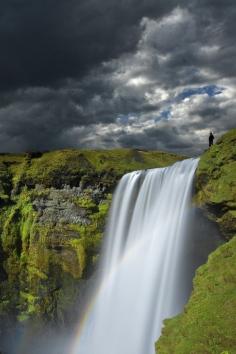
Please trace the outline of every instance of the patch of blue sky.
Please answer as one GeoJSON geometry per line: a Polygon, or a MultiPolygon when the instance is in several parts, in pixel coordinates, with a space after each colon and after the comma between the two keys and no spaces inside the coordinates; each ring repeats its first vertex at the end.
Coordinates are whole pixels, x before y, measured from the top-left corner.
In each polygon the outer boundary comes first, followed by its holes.
{"type": "Polygon", "coordinates": [[[130,120],[130,119],[134,117],[134,113],[130,113],[128,114],[119,114],[116,119],[117,122],[122,125],[126,125],[129,124],[130,120]]]}
{"type": "Polygon", "coordinates": [[[181,101],[192,96],[197,95],[201,95],[206,94],[210,97],[213,97],[222,93],[225,89],[224,87],[220,87],[216,85],[208,85],[206,86],[194,88],[187,88],[176,97],[176,101],[181,101]]]}
{"type": "Polygon", "coordinates": [[[226,88],[215,85],[207,85],[205,86],[193,88],[188,88],[184,89],[181,93],[172,100],[169,101],[169,107],[165,108],[160,112],[159,116],[155,118],[155,122],[157,122],[161,120],[168,120],[172,118],[172,108],[174,105],[179,103],[185,99],[195,95],[200,95],[207,94],[209,98],[210,97],[213,97],[222,93],[225,89],[226,88]]]}
{"type": "Polygon", "coordinates": [[[161,111],[160,114],[156,119],[155,117],[155,122],[157,122],[161,120],[168,120],[170,119],[172,115],[171,112],[171,108],[169,108],[171,107],[167,108],[161,111]]]}
{"type": "Polygon", "coordinates": [[[117,119],[117,122],[123,125],[129,124],[128,123],[129,119],[128,115],[121,115],[121,114],[117,117],[116,121],[117,119]]]}
{"type": "MultiPolygon", "coordinates": [[[[222,93],[226,88],[215,85],[207,85],[205,86],[200,87],[188,88],[184,89],[179,95],[174,98],[167,101],[168,106],[164,107],[163,108],[160,112],[159,114],[154,120],[156,123],[160,121],[166,120],[170,120],[172,117],[172,108],[173,106],[178,104],[185,99],[195,95],[203,95],[207,93],[208,97],[213,97],[222,93]]],[[[133,119],[134,115],[134,113],[131,113],[127,114],[120,114],[118,115],[116,120],[119,124],[123,125],[127,125],[131,123],[131,119],[133,119]]]]}

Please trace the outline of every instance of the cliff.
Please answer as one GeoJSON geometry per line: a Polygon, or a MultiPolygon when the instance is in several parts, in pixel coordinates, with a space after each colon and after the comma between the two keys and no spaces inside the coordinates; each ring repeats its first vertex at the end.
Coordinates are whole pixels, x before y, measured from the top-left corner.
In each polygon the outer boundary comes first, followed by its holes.
{"type": "MultiPolygon", "coordinates": [[[[89,151],[67,150],[42,153],[31,153],[19,155],[0,154],[0,329],[0,344],[6,334],[12,330],[12,326],[17,323],[23,326],[29,322],[34,326],[43,327],[49,324],[63,329],[74,324],[78,316],[79,303],[83,300],[85,290],[95,276],[100,254],[105,222],[114,189],[118,181],[124,173],[134,170],[167,166],[182,158],[176,155],[158,152],[118,149],[110,151],[89,151]]],[[[194,202],[205,214],[211,220],[217,224],[226,242],[210,255],[207,263],[199,268],[195,276],[193,293],[183,313],[172,319],[166,320],[162,335],[156,346],[159,354],[205,354],[210,353],[223,354],[235,354],[236,342],[236,222],[236,130],[232,130],[225,135],[212,147],[201,156],[196,175],[196,187],[194,202]]]]}
{"type": "Polygon", "coordinates": [[[194,288],[191,297],[182,314],[172,319],[166,320],[162,335],[156,345],[158,354],[213,354],[236,354],[236,348],[236,128],[226,134],[213,146],[201,156],[196,175],[196,193],[194,199],[195,204],[202,209],[209,218],[217,223],[223,236],[227,242],[210,255],[207,263],[198,269],[194,281],[194,288]]]}
{"type": "Polygon", "coordinates": [[[0,154],[0,230],[1,234],[0,245],[0,341],[16,322],[24,324],[29,322],[38,327],[50,324],[59,327],[67,327],[73,324],[77,318],[76,304],[82,300],[85,289],[89,280],[94,274],[99,257],[105,221],[113,192],[117,182],[124,173],[134,170],[166,166],[182,158],[173,154],[122,149],[109,151],[89,151],[67,150],[42,153],[31,153],[19,155],[0,154]]]}

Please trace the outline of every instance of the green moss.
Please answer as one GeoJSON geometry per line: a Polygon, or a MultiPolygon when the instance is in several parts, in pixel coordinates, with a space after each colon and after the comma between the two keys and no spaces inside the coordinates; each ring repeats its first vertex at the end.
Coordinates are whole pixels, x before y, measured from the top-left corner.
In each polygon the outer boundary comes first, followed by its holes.
{"type": "Polygon", "coordinates": [[[235,233],[235,220],[233,214],[236,207],[236,129],[233,129],[226,134],[201,157],[196,174],[196,193],[195,200],[197,204],[206,209],[210,217],[217,221],[225,238],[228,239],[235,233]],[[232,225],[232,229],[230,229],[230,225],[232,225]]]}
{"type": "Polygon", "coordinates": [[[8,170],[12,177],[12,183],[17,190],[22,185],[34,186],[37,184],[42,184],[47,187],[52,186],[59,186],[64,184],[77,185],[83,176],[90,175],[90,181],[93,174],[112,172],[117,176],[121,176],[126,172],[134,170],[166,166],[175,162],[184,158],[183,157],[169,153],[154,151],[142,151],[127,149],[101,150],[71,150],[62,150],[49,152],[41,154],[41,156],[34,158],[28,155],[12,155],[8,154],[2,157],[2,163],[9,166],[8,170]]]}
{"type": "Polygon", "coordinates": [[[157,344],[158,354],[167,354],[171,353],[180,354],[203,354],[207,353],[216,354],[227,351],[231,354],[235,354],[236,342],[236,275],[235,271],[236,267],[236,236],[230,242],[218,248],[215,252],[211,254],[207,263],[198,269],[196,277],[194,281],[194,290],[189,302],[184,311],[184,313],[170,320],[166,320],[163,334],[157,344]]]}
{"type": "Polygon", "coordinates": [[[80,272],[79,276],[82,277],[84,270],[86,266],[86,262],[87,258],[86,254],[86,250],[83,244],[84,243],[83,241],[85,240],[81,239],[79,240],[77,239],[73,239],[70,241],[71,243],[72,248],[76,250],[76,252],[78,260],[80,267],[80,272]]]}
{"type": "Polygon", "coordinates": [[[33,317],[39,313],[40,306],[39,305],[39,298],[29,293],[28,293],[21,291],[20,294],[20,301],[22,302],[22,306],[21,311],[17,318],[18,318],[19,321],[22,322],[26,321],[33,317]]]}
{"type": "Polygon", "coordinates": [[[233,129],[222,137],[218,142],[209,149],[206,153],[201,156],[197,171],[197,200],[201,203],[209,202],[218,203],[229,201],[236,203],[236,153],[236,129],[233,129]]]}
{"type": "Polygon", "coordinates": [[[12,154],[0,154],[0,184],[7,193],[6,192],[7,196],[11,190],[12,186],[14,186],[19,180],[23,170],[25,166],[25,155],[23,154],[16,155],[12,154]]]}
{"type": "Polygon", "coordinates": [[[8,311],[9,306],[10,302],[10,300],[4,300],[0,302],[0,313],[3,314],[7,313],[8,311]]]}
{"type": "Polygon", "coordinates": [[[110,193],[107,197],[107,199],[100,203],[96,212],[89,216],[91,221],[89,225],[82,225],[74,224],[70,225],[70,229],[77,232],[79,237],[71,240],[71,244],[76,250],[80,265],[82,274],[86,276],[88,275],[97,263],[99,255],[105,222],[111,201],[111,196],[110,193]]]}
{"type": "Polygon", "coordinates": [[[92,212],[97,211],[97,206],[96,204],[91,198],[87,197],[78,197],[73,200],[75,204],[82,208],[84,208],[90,210],[92,212]]]}
{"type": "Polygon", "coordinates": [[[106,171],[111,170],[118,174],[118,175],[122,175],[126,172],[136,170],[150,168],[161,167],[169,165],[184,158],[174,154],[156,151],[147,151],[127,149],[115,149],[111,150],[94,150],[82,151],[90,163],[96,171],[106,171]]]}
{"type": "Polygon", "coordinates": [[[40,183],[46,186],[57,185],[57,183],[61,183],[72,180],[83,171],[89,167],[81,163],[80,154],[77,150],[61,150],[59,151],[49,152],[44,154],[39,158],[32,160],[30,166],[27,171],[25,181],[29,184],[40,183]]]}
{"type": "Polygon", "coordinates": [[[100,217],[106,216],[110,207],[112,199],[112,194],[108,194],[107,197],[107,199],[100,203],[99,206],[99,214],[102,216],[100,217]]]}
{"type": "Polygon", "coordinates": [[[30,234],[31,229],[33,225],[36,214],[33,210],[30,200],[28,192],[23,192],[18,199],[16,204],[7,208],[3,211],[2,228],[2,241],[3,249],[8,255],[12,250],[16,250],[19,257],[26,241],[30,234]]]}
{"type": "Polygon", "coordinates": [[[22,240],[24,246],[27,246],[27,242],[29,242],[30,237],[31,233],[33,230],[35,221],[37,217],[37,215],[33,208],[28,198],[25,202],[23,198],[21,209],[20,229],[21,236],[22,240]]]}
{"type": "Polygon", "coordinates": [[[18,192],[18,188],[20,188],[20,184],[23,183],[24,178],[28,165],[29,162],[28,159],[24,159],[18,166],[17,164],[13,170],[15,172],[11,175],[13,176],[12,180],[13,186],[17,191],[18,192]]]}
{"type": "Polygon", "coordinates": [[[97,257],[100,250],[103,233],[97,229],[100,225],[95,222],[88,226],[71,225],[71,229],[77,231],[81,238],[71,239],[71,246],[75,249],[78,259],[80,266],[80,272],[81,270],[80,276],[84,275],[85,277],[84,271],[89,272],[94,263],[94,257],[97,257]]]}
{"type": "MultiPolygon", "coordinates": [[[[7,274],[7,278],[4,282],[0,283],[0,288],[1,298],[7,297],[10,300],[7,306],[8,308],[9,316],[18,315],[21,320],[21,312],[20,308],[22,307],[23,300],[21,299],[20,290],[26,286],[27,280],[28,250],[28,244],[31,230],[34,222],[35,214],[30,203],[29,193],[25,190],[16,201],[16,204],[10,205],[2,209],[1,228],[2,232],[1,239],[4,260],[3,265],[4,270],[7,274]]],[[[0,310],[0,315],[4,315],[4,312],[0,310]]],[[[32,312],[32,306],[27,310],[32,312]]]]}
{"type": "Polygon", "coordinates": [[[28,273],[30,278],[35,278],[35,277],[41,280],[47,280],[48,278],[48,274],[43,273],[45,272],[40,271],[39,267],[37,266],[38,267],[29,264],[27,268],[28,273]]]}

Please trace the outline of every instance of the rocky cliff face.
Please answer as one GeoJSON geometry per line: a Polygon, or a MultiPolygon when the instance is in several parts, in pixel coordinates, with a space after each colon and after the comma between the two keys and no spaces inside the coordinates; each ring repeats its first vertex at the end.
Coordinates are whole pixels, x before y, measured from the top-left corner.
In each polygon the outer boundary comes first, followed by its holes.
{"type": "Polygon", "coordinates": [[[39,153],[19,155],[0,154],[0,230],[1,234],[0,243],[0,336],[4,337],[7,331],[11,331],[12,324],[17,322],[23,324],[31,321],[32,325],[43,326],[48,323],[60,327],[66,327],[73,324],[77,317],[76,306],[84,294],[84,290],[88,281],[94,273],[99,257],[105,222],[114,189],[121,176],[126,172],[141,169],[166,166],[182,158],[175,155],[158,152],[149,152],[123,149],[110,151],[89,151],[67,150],[44,153],[39,153]]]}
{"type": "Polygon", "coordinates": [[[165,321],[165,326],[161,337],[156,346],[158,354],[213,354],[236,354],[236,348],[236,128],[226,134],[201,157],[196,175],[196,193],[194,201],[205,213],[209,218],[217,223],[223,236],[227,242],[210,255],[207,263],[199,268],[196,274],[192,296],[183,313],[176,317],[165,321]]]}

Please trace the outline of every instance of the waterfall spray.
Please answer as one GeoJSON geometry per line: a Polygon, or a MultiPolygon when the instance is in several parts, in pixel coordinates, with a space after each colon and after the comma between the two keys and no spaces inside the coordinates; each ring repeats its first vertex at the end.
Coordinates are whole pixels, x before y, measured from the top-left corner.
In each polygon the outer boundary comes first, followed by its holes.
{"type": "Polygon", "coordinates": [[[190,219],[190,206],[193,177],[198,163],[198,159],[189,159],[177,163],[170,167],[129,173],[122,178],[115,193],[109,217],[105,241],[104,253],[101,265],[101,279],[97,290],[72,349],[72,354],[154,354],[154,344],[161,332],[163,320],[172,317],[182,311],[191,291],[191,284],[185,274],[188,266],[185,260],[185,247],[191,235],[187,232],[190,219]]]}

